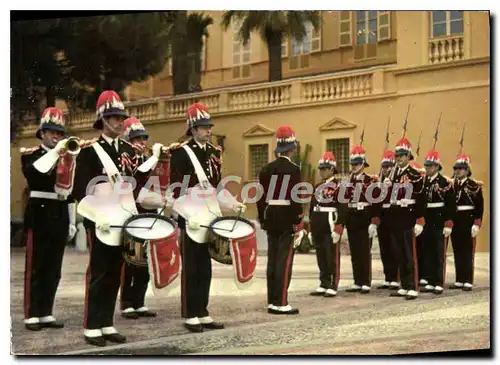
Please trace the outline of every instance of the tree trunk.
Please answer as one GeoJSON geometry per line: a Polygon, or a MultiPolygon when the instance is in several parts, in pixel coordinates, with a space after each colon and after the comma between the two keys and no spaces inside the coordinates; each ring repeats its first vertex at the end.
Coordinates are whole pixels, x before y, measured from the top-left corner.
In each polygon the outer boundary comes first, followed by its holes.
{"type": "Polygon", "coordinates": [[[188,58],[187,57],[187,11],[177,11],[174,26],[174,37],[172,43],[172,77],[174,94],[180,94],[187,93],[189,88],[189,71],[187,65],[188,58]]]}
{"type": "Polygon", "coordinates": [[[45,88],[46,104],[46,108],[51,107],[55,107],[55,102],[56,98],[55,96],[54,87],[52,86],[46,86],[45,88]]]}
{"type": "Polygon", "coordinates": [[[270,29],[267,29],[265,33],[266,37],[266,42],[268,46],[269,68],[268,73],[268,77],[269,81],[278,81],[282,80],[282,61],[281,54],[282,34],[279,32],[274,32],[270,29]]]}

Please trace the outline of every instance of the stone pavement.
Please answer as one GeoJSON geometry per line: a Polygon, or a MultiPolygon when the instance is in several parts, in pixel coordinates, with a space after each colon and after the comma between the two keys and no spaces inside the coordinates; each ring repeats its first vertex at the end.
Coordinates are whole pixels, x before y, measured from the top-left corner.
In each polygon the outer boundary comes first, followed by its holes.
{"type": "MultiPolygon", "coordinates": [[[[129,339],[125,345],[111,345],[98,349],[85,345],[82,336],[84,297],[84,277],[89,255],[67,250],[64,260],[62,278],[55,304],[55,316],[65,321],[66,327],[60,331],[51,329],[35,332],[25,331],[23,323],[23,287],[24,249],[11,252],[11,292],[12,354],[106,354],[167,355],[190,354],[249,354],[393,354],[490,348],[489,253],[476,253],[475,289],[470,293],[448,290],[441,297],[423,293],[415,302],[388,297],[388,291],[374,289],[382,281],[382,267],[379,258],[373,258],[373,290],[369,295],[352,294],[342,291],[351,284],[352,271],[349,256],[342,256],[340,290],[336,298],[311,297],[307,293],[318,285],[315,253],[295,255],[289,299],[291,304],[301,309],[298,316],[271,316],[266,312],[265,256],[259,256],[256,279],[248,290],[238,291],[232,280],[232,268],[214,262],[210,304],[211,315],[226,324],[226,329],[195,334],[188,333],[183,327],[180,317],[180,289],[176,288],[162,298],[147,292],[147,306],[160,315],[151,319],[125,320],[116,313],[115,327],[129,339]]],[[[447,262],[447,277],[450,284],[454,279],[453,258],[449,255],[447,262]]]]}

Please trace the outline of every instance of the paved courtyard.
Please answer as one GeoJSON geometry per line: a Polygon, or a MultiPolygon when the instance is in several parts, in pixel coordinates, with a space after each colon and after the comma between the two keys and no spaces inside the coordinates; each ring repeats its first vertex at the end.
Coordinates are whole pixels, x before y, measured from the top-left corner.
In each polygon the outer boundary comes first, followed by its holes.
{"type": "MultiPolygon", "coordinates": [[[[448,290],[441,296],[422,294],[416,301],[406,301],[400,298],[390,298],[387,291],[374,289],[382,280],[382,265],[377,255],[373,260],[373,291],[367,295],[346,293],[342,290],[351,284],[352,271],[349,256],[342,255],[340,291],[336,298],[311,297],[307,294],[318,285],[315,253],[296,254],[290,291],[290,303],[300,309],[299,316],[273,316],[266,312],[265,256],[259,256],[256,279],[249,289],[240,292],[234,285],[230,266],[213,263],[213,276],[209,309],[213,318],[226,323],[226,329],[193,334],[184,329],[180,316],[180,288],[175,289],[161,298],[147,293],[147,306],[158,313],[158,317],[150,319],[125,320],[116,312],[115,327],[129,339],[125,345],[110,345],[99,349],[86,345],[82,337],[84,298],[84,276],[88,259],[88,253],[78,253],[68,249],[64,258],[62,278],[56,299],[55,316],[65,321],[65,328],[61,330],[48,329],[38,332],[24,330],[23,319],[23,287],[24,249],[14,249],[11,253],[11,288],[12,354],[121,354],[160,355],[201,354],[255,355],[270,354],[394,354],[490,348],[490,308],[489,253],[476,254],[475,289],[470,293],[448,290]]],[[[455,279],[452,255],[447,256],[447,280],[450,284],[455,279]]]]}

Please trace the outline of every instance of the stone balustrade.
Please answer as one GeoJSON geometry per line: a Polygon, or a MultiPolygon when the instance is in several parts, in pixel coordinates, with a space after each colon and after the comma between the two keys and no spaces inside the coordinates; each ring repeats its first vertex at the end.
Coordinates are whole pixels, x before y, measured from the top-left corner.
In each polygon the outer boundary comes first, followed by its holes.
{"type": "Polygon", "coordinates": [[[464,59],[464,41],[463,36],[454,36],[445,38],[433,39],[429,39],[429,64],[437,64],[451,62],[460,60],[464,59]]]}
{"type": "MultiPolygon", "coordinates": [[[[325,102],[341,102],[356,98],[370,97],[371,95],[384,93],[383,87],[374,87],[374,79],[383,79],[384,73],[388,71],[384,68],[374,69],[313,77],[308,77],[229,88],[177,96],[156,98],[125,103],[128,112],[140,120],[146,122],[183,119],[188,106],[195,101],[205,104],[209,109],[211,114],[228,113],[234,113],[291,106],[299,104],[309,104],[325,102]]],[[[74,129],[81,130],[91,128],[96,116],[93,112],[68,114],[66,117],[67,125],[74,129]]],[[[37,128],[37,125],[31,124],[22,129],[21,136],[32,135],[37,128]]]]}

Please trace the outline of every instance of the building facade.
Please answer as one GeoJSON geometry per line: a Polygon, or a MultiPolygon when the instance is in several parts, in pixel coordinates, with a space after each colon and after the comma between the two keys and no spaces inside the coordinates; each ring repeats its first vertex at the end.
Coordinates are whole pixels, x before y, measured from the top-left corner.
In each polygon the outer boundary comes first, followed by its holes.
{"type": "MultiPolygon", "coordinates": [[[[306,37],[301,43],[291,38],[284,40],[282,50],[283,81],[267,83],[268,61],[266,45],[256,33],[245,47],[236,36],[234,27],[224,31],[220,24],[223,12],[206,12],[215,20],[204,43],[202,83],[203,92],[173,97],[170,67],[146,82],[133,84],[127,90],[129,112],[144,122],[153,141],[160,141],[166,144],[178,139],[185,130],[184,114],[189,104],[198,101],[208,105],[214,124],[214,142],[224,145],[223,174],[242,176],[241,184],[231,183],[228,187],[236,194],[245,182],[254,181],[262,165],[273,159],[274,133],[280,124],[290,124],[296,132],[302,146],[312,145],[309,162],[314,164],[327,149],[333,149],[342,173],[348,173],[348,155],[350,147],[358,141],[364,128],[364,144],[370,164],[369,172],[378,173],[388,118],[390,118],[390,147],[401,137],[403,121],[409,104],[413,105],[408,120],[407,135],[416,147],[420,136],[420,155],[415,158],[422,165],[424,155],[430,149],[438,117],[442,113],[438,144],[445,175],[452,176],[451,167],[458,151],[462,125],[466,125],[464,151],[471,156],[473,177],[484,182],[485,212],[483,229],[478,238],[478,250],[489,250],[490,144],[490,37],[489,14],[485,12],[433,11],[323,11],[321,26],[316,32],[311,26],[306,37]]],[[[20,171],[19,147],[36,145],[35,127],[24,129],[17,145],[12,147],[12,171],[11,210],[13,215],[21,215],[21,195],[25,184],[20,171]]],[[[93,137],[97,134],[91,129],[94,113],[68,116],[72,130],[83,139],[93,137]]],[[[253,218],[257,212],[251,206],[246,215],[253,218]]]]}

